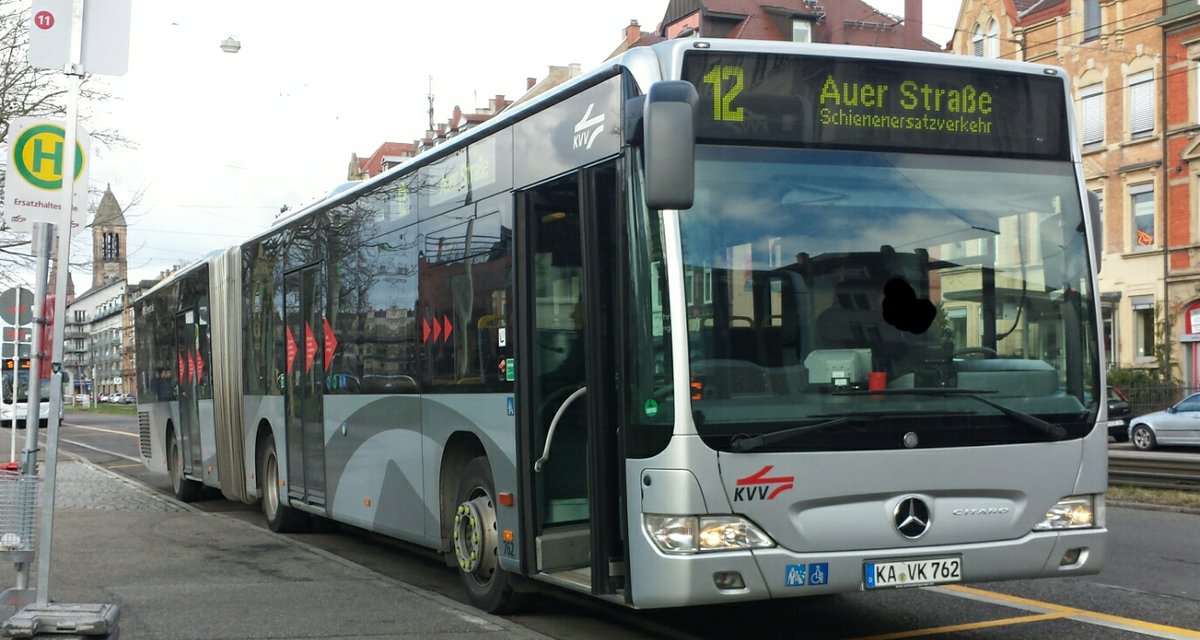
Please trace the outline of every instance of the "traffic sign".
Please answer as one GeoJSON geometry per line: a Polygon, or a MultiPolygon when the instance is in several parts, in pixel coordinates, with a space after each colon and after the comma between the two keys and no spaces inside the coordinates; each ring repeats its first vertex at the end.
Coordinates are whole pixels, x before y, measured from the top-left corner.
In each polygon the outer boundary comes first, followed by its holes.
{"type": "Polygon", "coordinates": [[[27,325],[32,323],[33,317],[34,293],[24,287],[13,287],[0,292],[0,320],[7,325],[27,325]]]}
{"type": "Polygon", "coordinates": [[[0,344],[0,358],[7,359],[11,359],[15,357],[19,359],[29,359],[31,356],[31,343],[22,343],[4,342],[0,344]]]}
{"type": "MultiPolygon", "coordinates": [[[[10,228],[17,231],[30,231],[35,222],[47,222],[62,226],[69,218],[64,214],[61,191],[64,165],[65,130],[61,122],[22,116],[13,120],[10,126],[8,141],[9,151],[9,168],[5,190],[5,216],[10,228]]],[[[74,176],[73,214],[70,218],[71,228],[76,230],[84,221],[87,202],[87,171],[90,148],[90,138],[84,130],[77,128],[74,176]]]]}
{"type": "MultiPolygon", "coordinates": [[[[81,73],[111,75],[122,75],[127,71],[131,14],[131,0],[88,0],[84,3],[81,59],[79,64],[81,73]]],[[[32,66],[43,69],[59,71],[65,70],[70,58],[70,43],[74,0],[33,0],[30,16],[28,59],[32,66]]]]}

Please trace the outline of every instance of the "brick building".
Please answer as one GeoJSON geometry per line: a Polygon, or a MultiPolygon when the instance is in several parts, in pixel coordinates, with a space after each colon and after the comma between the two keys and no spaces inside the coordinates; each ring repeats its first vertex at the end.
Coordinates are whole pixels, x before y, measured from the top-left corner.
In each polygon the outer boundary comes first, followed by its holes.
{"type": "Polygon", "coordinates": [[[1166,149],[1163,157],[1166,177],[1165,237],[1168,254],[1164,290],[1166,318],[1170,326],[1166,336],[1172,344],[1178,342],[1180,346],[1176,353],[1184,384],[1190,387],[1200,386],[1200,123],[1200,72],[1196,63],[1200,58],[1200,7],[1195,3],[1169,2],[1161,21],[1163,44],[1162,68],[1166,84],[1164,92],[1166,149]]]}
{"type": "Polygon", "coordinates": [[[1163,172],[1164,128],[1160,112],[1162,31],[1160,0],[963,0],[951,46],[953,53],[1028,61],[1064,67],[1071,81],[1087,187],[1101,196],[1103,216],[1103,250],[1099,280],[1108,364],[1123,367],[1155,367],[1156,311],[1164,300],[1165,246],[1160,211],[1164,211],[1166,181],[1163,172]]]}

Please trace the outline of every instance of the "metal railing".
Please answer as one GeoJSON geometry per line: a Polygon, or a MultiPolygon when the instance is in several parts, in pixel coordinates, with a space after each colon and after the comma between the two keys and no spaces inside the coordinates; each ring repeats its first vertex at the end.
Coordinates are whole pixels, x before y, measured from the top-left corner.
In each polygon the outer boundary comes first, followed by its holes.
{"type": "Polygon", "coordinates": [[[1109,484],[1165,489],[1200,491],[1200,455],[1181,459],[1177,454],[1109,450],[1109,484]]]}
{"type": "Polygon", "coordinates": [[[1172,386],[1124,386],[1116,385],[1127,397],[1131,406],[1132,416],[1136,417],[1145,414],[1166,409],[1185,397],[1200,390],[1196,387],[1172,386]]]}

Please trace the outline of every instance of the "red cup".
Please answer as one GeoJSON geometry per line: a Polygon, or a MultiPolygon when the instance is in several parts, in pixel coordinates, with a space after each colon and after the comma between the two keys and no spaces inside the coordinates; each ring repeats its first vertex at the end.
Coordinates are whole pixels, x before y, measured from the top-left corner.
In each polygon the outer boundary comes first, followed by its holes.
{"type": "Polygon", "coordinates": [[[886,372],[878,371],[869,372],[868,387],[869,390],[873,391],[886,389],[887,384],[886,379],[886,372]]]}

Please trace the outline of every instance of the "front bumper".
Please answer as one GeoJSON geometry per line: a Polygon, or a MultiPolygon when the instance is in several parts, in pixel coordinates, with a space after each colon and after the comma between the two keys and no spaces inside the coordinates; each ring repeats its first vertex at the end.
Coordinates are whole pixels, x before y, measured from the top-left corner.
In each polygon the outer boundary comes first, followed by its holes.
{"type": "Polygon", "coordinates": [[[873,562],[957,556],[962,559],[962,583],[1086,575],[1098,573],[1103,567],[1106,549],[1107,529],[1097,528],[1055,532],[1034,532],[1016,540],[964,545],[950,545],[809,554],[802,554],[779,548],[739,552],[672,556],[660,553],[646,537],[640,535],[636,544],[649,546],[634,555],[635,564],[639,555],[647,566],[632,566],[634,606],[641,608],[656,608],[864,591],[864,564],[873,562]],[[746,586],[740,589],[717,589],[713,577],[718,572],[739,572],[746,586]],[[823,577],[817,582],[795,580],[796,570],[809,572],[818,566],[823,577]],[[1073,549],[1081,549],[1077,562],[1064,566],[1059,563],[1073,549]]]}

